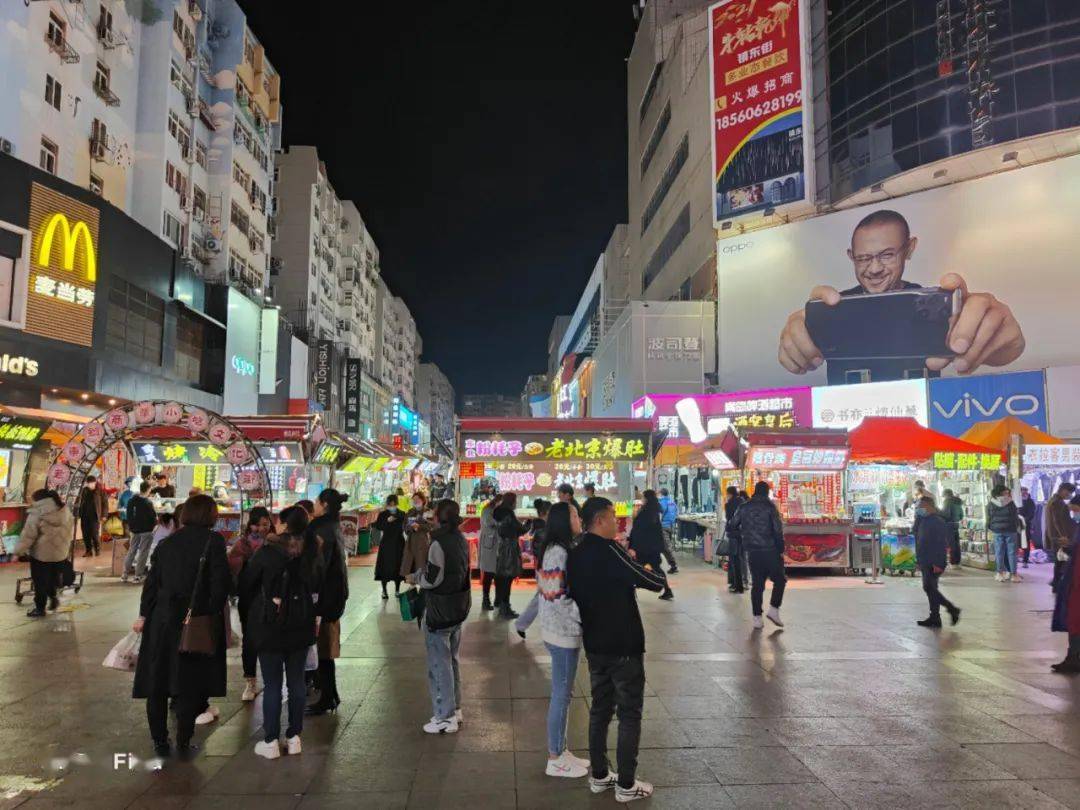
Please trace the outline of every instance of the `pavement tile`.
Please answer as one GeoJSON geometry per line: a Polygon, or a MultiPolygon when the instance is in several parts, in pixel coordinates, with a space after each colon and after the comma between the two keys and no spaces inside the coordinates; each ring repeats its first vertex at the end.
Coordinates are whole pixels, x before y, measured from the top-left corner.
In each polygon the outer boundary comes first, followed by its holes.
{"type": "Polygon", "coordinates": [[[705,748],[700,752],[720,783],[726,785],[755,785],[805,783],[819,780],[798,758],[785,748],[771,747],[705,748]]]}
{"type": "Polygon", "coordinates": [[[1065,807],[1075,810],[1080,810],[1080,779],[1042,779],[1028,783],[1034,788],[1041,793],[1055,800],[1065,807]]]}
{"type": "Polygon", "coordinates": [[[847,806],[827,787],[820,783],[807,783],[805,784],[725,785],[724,790],[737,808],[759,808],[763,810],[774,808],[843,808],[847,806]]]}
{"type": "Polygon", "coordinates": [[[965,748],[1023,779],[1080,778],[1080,757],[1075,756],[1046,743],[999,743],[997,744],[973,744],[965,746],[965,748]]]}

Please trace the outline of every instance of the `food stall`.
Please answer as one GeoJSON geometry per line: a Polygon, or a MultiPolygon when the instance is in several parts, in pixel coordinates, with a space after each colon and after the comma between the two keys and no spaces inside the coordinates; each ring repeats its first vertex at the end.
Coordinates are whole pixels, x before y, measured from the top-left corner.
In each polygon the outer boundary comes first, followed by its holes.
{"type": "Polygon", "coordinates": [[[879,526],[882,550],[881,559],[883,569],[891,574],[916,572],[914,525],[914,481],[922,481],[939,506],[944,506],[944,492],[947,488],[960,498],[964,507],[964,518],[960,527],[961,545],[965,558],[976,564],[985,556],[985,511],[992,475],[1000,469],[1001,452],[926,428],[910,417],[868,417],[850,433],[850,459],[846,475],[847,498],[857,527],[879,526]]]}
{"type": "Polygon", "coordinates": [[[821,429],[802,429],[783,432],[750,432],[744,437],[748,446],[744,469],[746,488],[750,492],[758,481],[765,480],[770,483],[774,499],[784,522],[784,563],[789,567],[851,568],[850,550],[851,520],[845,509],[843,475],[849,456],[847,432],[821,429]]]}
{"type": "MultiPolygon", "coordinates": [[[[625,531],[633,512],[635,476],[645,471],[652,455],[654,441],[651,421],[636,419],[476,419],[460,419],[457,434],[458,466],[457,495],[466,519],[462,529],[470,544],[474,568],[479,534],[479,511],[492,492],[515,492],[518,496],[518,514],[523,519],[536,516],[532,504],[537,497],[556,502],[558,487],[565,483],[572,485],[580,501],[586,483],[594,483],[597,494],[612,501],[625,531]]],[[[534,565],[528,540],[523,538],[523,561],[530,570],[534,565]]]]}

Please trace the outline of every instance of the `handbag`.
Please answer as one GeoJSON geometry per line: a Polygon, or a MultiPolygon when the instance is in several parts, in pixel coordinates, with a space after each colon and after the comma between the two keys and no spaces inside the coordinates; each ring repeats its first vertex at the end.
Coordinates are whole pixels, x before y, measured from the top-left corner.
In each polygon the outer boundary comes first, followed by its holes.
{"type": "Polygon", "coordinates": [[[418,620],[423,613],[425,602],[425,598],[423,593],[420,589],[414,588],[410,588],[398,595],[399,605],[401,617],[403,621],[407,622],[418,620]]]}
{"type": "Polygon", "coordinates": [[[212,537],[207,543],[201,556],[190,603],[182,625],[178,652],[196,655],[211,656],[216,653],[217,647],[213,621],[215,617],[211,615],[193,615],[197,595],[203,576],[210,544],[212,537]]]}

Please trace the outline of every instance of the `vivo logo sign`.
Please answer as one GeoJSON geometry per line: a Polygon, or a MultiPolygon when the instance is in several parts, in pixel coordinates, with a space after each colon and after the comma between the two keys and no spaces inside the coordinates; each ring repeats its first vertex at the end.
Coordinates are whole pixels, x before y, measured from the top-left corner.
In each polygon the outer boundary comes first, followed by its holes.
{"type": "Polygon", "coordinates": [[[1041,430],[1046,430],[1045,379],[1042,371],[1009,373],[974,377],[933,379],[929,382],[930,428],[959,437],[977,423],[1000,420],[1005,417],[1015,417],[1041,430]]]}
{"type": "Polygon", "coordinates": [[[241,376],[254,376],[256,373],[256,367],[252,362],[238,355],[233,355],[231,359],[231,365],[234,371],[241,376]]]}

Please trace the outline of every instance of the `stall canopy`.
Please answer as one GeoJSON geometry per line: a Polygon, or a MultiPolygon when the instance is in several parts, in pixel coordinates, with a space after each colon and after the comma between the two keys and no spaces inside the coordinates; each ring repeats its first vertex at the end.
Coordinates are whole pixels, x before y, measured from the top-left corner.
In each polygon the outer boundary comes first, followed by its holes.
{"type": "Polygon", "coordinates": [[[962,435],[962,440],[1001,450],[1007,449],[1012,435],[1020,435],[1025,444],[1064,444],[1064,441],[1041,431],[1018,418],[1010,415],[994,421],[978,422],[962,435]]]}
{"type": "Polygon", "coordinates": [[[920,425],[913,417],[866,417],[861,424],[849,433],[851,452],[850,459],[852,463],[921,463],[931,459],[939,452],[987,454],[993,452],[996,448],[974,443],[943,434],[920,425]]]}

